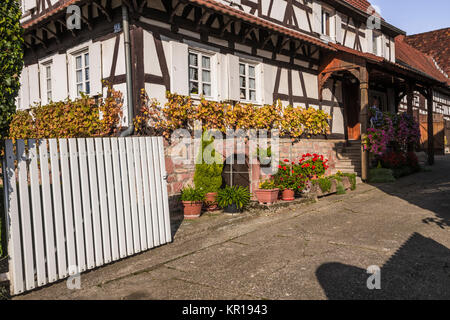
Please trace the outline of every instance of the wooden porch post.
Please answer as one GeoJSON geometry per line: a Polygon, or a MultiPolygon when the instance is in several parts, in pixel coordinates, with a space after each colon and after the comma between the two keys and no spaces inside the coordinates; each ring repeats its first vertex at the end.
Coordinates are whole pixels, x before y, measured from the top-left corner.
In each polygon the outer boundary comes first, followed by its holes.
{"type": "MultiPolygon", "coordinates": [[[[367,69],[364,65],[360,70],[360,99],[361,107],[360,114],[361,136],[362,140],[364,140],[367,134],[368,119],[369,97],[369,75],[367,69]]],[[[368,179],[369,159],[369,154],[368,150],[364,150],[362,143],[361,146],[361,177],[364,182],[368,179]]]]}
{"type": "Polygon", "coordinates": [[[428,131],[428,164],[433,166],[434,162],[434,131],[433,110],[433,90],[430,86],[430,88],[428,88],[427,101],[427,117],[428,123],[427,127],[428,131]]]}
{"type": "Polygon", "coordinates": [[[414,94],[413,87],[414,87],[412,83],[408,83],[407,86],[407,114],[411,116],[413,116],[413,102],[414,94]]]}

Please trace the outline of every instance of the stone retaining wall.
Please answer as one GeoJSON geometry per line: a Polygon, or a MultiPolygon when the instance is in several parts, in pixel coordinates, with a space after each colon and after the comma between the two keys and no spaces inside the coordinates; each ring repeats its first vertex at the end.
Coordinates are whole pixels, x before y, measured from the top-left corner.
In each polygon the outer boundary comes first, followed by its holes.
{"type": "MultiPolygon", "coordinates": [[[[168,185],[169,203],[171,211],[177,211],[181,209],[181,204],[179,199],[181,189],[185,186],[190,184],[193,185],[193,179],[195,170],[194,157],[194,147],[190,145],[186,147],[173,146],[166,143],[165,147],[167,179],[168,185]],[[178,148],[177,152],[173,151],[178,148]]],[[[337,146],[346,140],[335,140],[303,139],[292,144],[290,139],[280,139],[280,160],[287,159],[298,160],[306,153],[316,153],[322,155],[330,161],[328,162],[329,168],[327,173],[330,173],[335,168],[337,161],[336,154],[337,146]]],[[[259,163],[253,164],[249,163],[250,188],[252,192],[257,188],[260,180],[267,176],[261,169],[259,163]]],[[[245,143],[245,147],[241,153],[245,153],[247,161],[251,158],[248,143],[245,143]]],[[[228,150],[227,154],[231,155],[231,150],[228,150]]],[[[217,146],[215,150],[220,150],[217,146]]]]}

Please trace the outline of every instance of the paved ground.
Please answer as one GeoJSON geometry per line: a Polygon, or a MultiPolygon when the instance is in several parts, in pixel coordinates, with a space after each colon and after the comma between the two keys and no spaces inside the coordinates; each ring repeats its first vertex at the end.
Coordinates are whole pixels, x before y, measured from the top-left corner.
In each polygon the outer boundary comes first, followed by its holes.
{"type": "Polygon", "coordinates": [[[237,217],[220,215],[203,217],[198,221],[184,222],[178,230],[173,243],[121,261],[82,275],[82,290],[68,290],[64,281],[16,298],[19,299],[356,299],[360,298],[379,299],[450,298],[450,156],[438,158],[437,164],[432,170],[407,177],[388,185],[359,185],[357,191],[341,196],[331,196],[313,204],[305,204],[257,214],[253,213],[237,217]],[[368,276],[366,268],[374,264],[381,268],[381,290],[368,290],[366,284],[368,276]]]}

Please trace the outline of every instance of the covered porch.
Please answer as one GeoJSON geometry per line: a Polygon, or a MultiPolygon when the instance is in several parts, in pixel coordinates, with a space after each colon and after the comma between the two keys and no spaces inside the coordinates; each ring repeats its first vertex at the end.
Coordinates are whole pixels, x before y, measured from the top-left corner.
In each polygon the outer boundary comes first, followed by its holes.
{"type": "MultiPolygon", "coordinates": [[[[361,141],[366,136],[369,125],[369,107],[376,106],[382,111],[387,111],[398,114],[400,102],[407,96],[407,113],[413,116],[413,100],[415,91],[419,92],[427,99],[428,141],[427,146],[428,162],[431,166],[434,162],[433,115],[433,88],[443,84],[422,72],[411,67],[386,61],[384,58],[336,45],[339,53],[322,54],[320,61],[318,83],[319,100],[322,100],[322,93],[327,82],[330,78],[341,80],[343,84],[343,94],[345,139],[350,142],[361,141]]],[[[369,152],[361,146],[361,170],[360,174],[363,181],[368,180],[369,160],[369,152]]]]}

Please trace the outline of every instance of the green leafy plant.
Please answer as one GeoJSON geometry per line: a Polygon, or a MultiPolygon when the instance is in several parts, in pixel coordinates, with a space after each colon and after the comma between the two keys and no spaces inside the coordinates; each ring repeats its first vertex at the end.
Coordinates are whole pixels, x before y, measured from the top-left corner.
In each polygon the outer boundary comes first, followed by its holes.
{"type": "Polygon", "coordinates": [[[20,1],[16,0],[4,0],[0,2],[0,138],[4,138],[8,133],[10,121],[16,109],[15,100],[18,94],[20,86],[20,77],[23,66],[23,49],[24,45],[23,34],[23,30],[20,24],[21,14],[20,1]]]}
{"type": "Polygon", "coordinates": [[[207,193],[214,193],[218,191],[222,184],[222,180],[223,162],[221,155],[217,153],[213,146],[214,140],[212,137],[208,137],[205,132],[202,139],[202,147],[197,158],[196,167],[195,165],[194,182],[196,188],[201,188],[207,193]],[[203,158],[206,156],[211,158],[209,159],[203,158]]]}
{"type": "Polygon", "coordinates": [[[224,208],[230,206],[234,204],[236,205],[238,209],[242,209],[248,205],[251,197],[249,189],[247,187],[237,186],[227,186],[224,188],[219,190],[217,199],[219,207],[224,208]]]}
{"type": "Polygon", "coordinates": [[[395,179],[393,175],[393,171],[391,169],[379,168],[376,168],[369,170],[369,176],[368,181],[371,183],[384,183],[395,182],[395,179]]]}
{"type": "Polygon", "coordinates": [[[337,189],[337,194],[340,195],[346,194],[346,190],[343,184],[341,183],[343,182],[338,182],[337,184],[336,191],[337,189]]]}
{"type": "Polygon", "coordinates": [[[319,186],[323,193],[326,193],[331,191],[332,183],[332,179],[328,178],[321,178],[313,181],[312,183],[315,185],[319,185],[319,186]]]}
{"type": "Polygon", "coordinates": [[[195,188],[191,186],[186,186],[188,187],[183,188],[181,192],[181,200],[184,201],[200,202],[204,201],[205,197],[205,192],[204,190],[199,188],[195,188]]]}
{"type": "Polygon", "coordinates": [[[338,177],[347,177],[349,180],[351,185],[351,189],[352,191],[356,189],[356,179],[357,175],[354,173],[343,173],[340,171],[339,170],[335,176],[338,177]]]}

